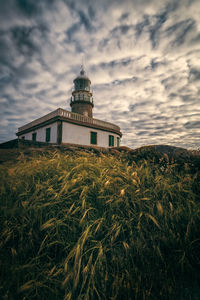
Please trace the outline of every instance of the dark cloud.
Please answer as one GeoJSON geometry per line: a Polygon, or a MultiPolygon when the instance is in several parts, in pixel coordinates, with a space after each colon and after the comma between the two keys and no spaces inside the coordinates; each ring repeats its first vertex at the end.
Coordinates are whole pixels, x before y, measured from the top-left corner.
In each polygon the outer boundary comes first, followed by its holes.
{"type": "Polygon", "coordinates": [[[191,43],[198,44],[200,43],[200,33],[198,33],[193,39],[192,37],[191,43]]]}
{"type": "Polygon", "coordinates": [[[69,41],[75,41],[75,34],[79,32],[82,25],[84,25],[85,29],[89,32],[92,31],[92,27],[93,28],[89,20],[84,13],[84,12],[79,11],[80,22],[74,24],[69,28],[67,29],[66,34],[68,38],[69,41]]]}
{"type": "Polygon", "coordinates": [[[39,13],[40,11],[39,7],[41,7],[41,3],[40,1],[28,0],[16,0],[16,2],[21,11],[28,16],[31,16],[39,13]]]}
{"type": "Polygon", "coordinates": [[[93,87],[100,89],[104,88],[102,87],[110,86],[114,86],[112,87],[117,86],[124,85],[128,83],[132,83],[137,81],[138,79],[138,78],[134,76],[130,78],[126,78],[121,80],[117,79],[111,82],[104,84],[99,84],[98,86],[96,85],[93,87]]]}
{"type": "Polygon", "coordinates": [[[183,94],[182,96],[181,93],[179,97],[183,100],[182,101],[185,103],[195,103],[197,99],[195,98],[197,97],[192,94],[188,93],[187,94],[183,94]]]}
{"type": "MultiPolygon", "coordinates": [[[[95,73],[96,72],[100,69],[111,71],[111,69],[114,73],[115,69],[118,71],[121,69],[119,68],[124,68],[128,67],[133,64],[136,63],[137,63],[145,56],[140,56],[135,58],[131,57],[127,57],[122,59],[112,60],[108,62],[102,62],[97,65],[93,65],[90,70],[95,73]]],[[[135,80],[138,78],[135,76],[127,78],[126,78],[121,81],[130,81],[135,80]]]]}
{"type": "Polygon", "coordinates": [[[79,10],[78,12],[80,20],[80,23],[84,25],[85,29],[90,32],[93,28],[92,24],[89,17],[83,12],[85,11],[79,10]]]}
{"type": "Polygon", "coordinates": [[[162,80],[161,79],[161,84],[163,84],[166,90],[170,90],[174,85],[174,82],[178,80],[177,79],[175,75],[171,75],[173,76],[170,76],[162,80]]]}
{"type": "Polygon", "coordinates": [[[130,29],[133,28],[134,28],[134,26],[126,25],[121,25],[116,27],[111,30],[111,34],[112,36],[115,35],[122,35],[120,34],[124,35],[127,34],[130,29]]]}
{"type": "Polygon", "coordinates": [[[175,24],[171,26],[166,29],[166,33],[170,36],[173,34],[175,34],[175,37],[173,41],[172,40],[172,45],[174,46],[178,45],[179,46],[184,43],[189,33],[194,30],[196,23],[193,19],[190,18],[183,21],[178,22],[175,24]]]}
{"type": "Polygon", "coordinates": [[[148,133],[150,132],[146,131],[140,131],[136,133],[138,135],[136,136],[140,136],[143,135],[148,136],[148,133]]]}
{"type": "Polygon", "coordinates": [[[101,51],[106,47],[110,39],[109,38],[105,38],[99,41],[98,50],[101,51]]]}
{"type": "Polygon", "coordinates": [[[88,8],[88,14],[90,19],[93,20],[95,19],[96,13],[94,8],[93,5],[89,5],[88,8]]]}
{"type": "Polygon", "coordinates": [[[34,89],[38,87],[38,84],[36,83],[29,83],[31,84],[26,84],[25,87],[26,89],[30,90],[34,89]]]}
{"type": "Polygon", "coordinates": [[[138,22],[135,27],[136,37],[139,37],[141,35],[145,28],[147,28],[150,24],[149,17],[148,15],[144,15],[143,18],[142,22],[138,22]]]}
{"type": "Polygon", "coordinates": [[[151,68],[152,70],[156,69],[161,65],[165,65],[165,63],[163,62],[159,62],[157,58],[153,58],[151,61],[150,66],[151,64],[151,68]]]}
{"type": "Polygon", "coordinates": [[[3,72],[0,80],[0,87],[2,88],[6,85],[8,85],[11,81],[12,83],[12,76],[9,74],[3,74],[3,72]]]}
{"type": "Polygon", "coordinates": [[[16,1],[12,0],[8,0],[6,1],[0,1],[0,20],[1,30],[5,21],[11,21],[12,18],[17,14],[16,9],[17,9],[17,5],[16,1]]]}
{"type": "Polygon", "coordinates": [[[5,33],[0,33],[0,63],[4,65],[12,66],[12,61],[10,59],[10,40],[5,33]]]}
{"type": "MultiPolygon", "coordinates": [[[[13,106],[17,105],[16,104],[15,98],[14,100],[9,94],[3,93],[2,96],[4,98],[8,101],[0,105],[3,107],[10,108],[14,109],[13,108],[13,106]]],[[[5,110],[5,112],[3,113],[7,114],[9,113],[5,110]]],[[[13,115],[13,112],[12,113],[13,115]]]]}
{"type": "Polygon", "coordinates": [[[43,13],[43,8],[44,10],[47,6],[49,10],[53,4],[57,1],[55,0],[45,0],[41,1],[29,0],[16,0],[17,5],[18,7],[21,11],[24,14],[28,17],[38,16],[39,15],[43,13]]]}
{"type": "Polygon", "coordinates": [[[167,95],[169,96],[168,97],[172,99],[173,99],[179,96],[177,93],[171,93],[167,95]]]}
{"type": "Polygon", "coordinates": [[[30,27],[20,26],[21,27],[16,27],[11,30],[11,37],[13,41],[16,46],[16,48],[19,52],[21,54],[29,57],[33,55],[34,53],[38,51],[38,48],[33,41],[33,37],[35,29],[34,27],[30,27]]]}
{"type": "Polygon", "coordinates": [[[133,63],[133,59],[131,58],[124,58],[126,59],[118,60],[113,60],[108,63],[102,62],[99,66],[99,67],[104,69],[107,68],[111,68],[109,67],[113,68],[117,66],[126,66],[130,64],[132,61],[133,63]]]}
{"type": "Polygon", "coordinates": [[[192,121],[194,122],[190,121],[192,122],[188,122],[184,124],[184,127],[187,129],[192,129],[196,128],[200,129],[200,121],[192,121]]]}
{"type": "Polygon", "coordinates": [[[200,79],[200,67],[199,69],[191,67],[193,68],[190,69],[189,76],[189,81],[191,82],[195,81],[199,81],[200,79]]]}
{"type": "Polygon", "coordinates": [[[149,31],[150,35],[150,39],[152,43],[152,47],[155,48],[157,45],[158,47],[159,39],[159,31],[163,25],[166,21],[167,19],[168,11],[165,11],[161,14],[155,15],[156,21],[154,25],[150,25],[149,31]]]}
{"type": "Polygon", "coordinates": [[[90,6],[89,4],[88,9],[85,10],[87,11],[82,10],[75,5],[75,3],[65,1],[67,5],[70,9],[73,16],[78,16],[79,20],[79,22],[76,22],[69,27],[66,31],[67,36],[70,41],[74,40],[74,35],[80,31],[82,25],[88,33],[94,30],[93,21],[95,17],[95,11],[91,4],[90,6]]]}
{"type": "Polygon", "coordinates": [[[169,117],[165,116],[162,114],[163,115],[156,114],[153,114],[149,115],[150,119],[157,121],[164,121],[165,122],[169,120],[169,117]]]}
{"type": "Polygon", "coordinates": [[[35,75],[37,75],[37,72],[32,69],[31,68],[26,65],[28,64],[23,64],[18,68],[16,69],[15,76],[20,79],[24,79],[24,78],[26,79],[31,78],[35,75]]]}
{"type": "Polygon", "coordinates": [[[145,106],[148,102],[146,101],[141,101],[141,102],[133,104],[130,104],[129,107],[129,111],[131,112],[135,111],[136,108],[139,107],[145,106]]]}
{"type": "Polygon", "coordinates": [[[129,13],[124,13],[120,16],[119,21],[121,22],[125,21],[125,19],[126,21],[129,16],[129,13]]]}

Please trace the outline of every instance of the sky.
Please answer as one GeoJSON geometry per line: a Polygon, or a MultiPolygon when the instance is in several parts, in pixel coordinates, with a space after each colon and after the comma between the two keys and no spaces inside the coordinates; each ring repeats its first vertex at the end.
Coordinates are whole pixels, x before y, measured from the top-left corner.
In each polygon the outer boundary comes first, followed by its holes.
{"type": "Polygon", "coordinates": [[[0,143],[16,138],[15,134],[19,127],[60,107],[67,110],[71,110],[69,103],[73,86],[73,79],[79,74],[83,58],[86,72],[92,83],[94,102],[94,118],[110,122],[120,126],[123,135],[121,144],[133,148],[155,144],[164,144],[192,149],[200,148],[200,0],[195,0],[151,0],[75,0],[0,0],[0,143]]]}

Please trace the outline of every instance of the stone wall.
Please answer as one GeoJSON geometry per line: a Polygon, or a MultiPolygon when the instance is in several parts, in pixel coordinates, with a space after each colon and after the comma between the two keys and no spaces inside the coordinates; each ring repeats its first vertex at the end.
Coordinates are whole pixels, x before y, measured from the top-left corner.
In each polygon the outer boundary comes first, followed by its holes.
{"type": "Polygon", "coordinates": [[[92,106],[91,104],[83,103],[73,103],[72,106],[72,112],[82,114],[80,115],[84,115],[92,118],[93,117],[92,106]]]}

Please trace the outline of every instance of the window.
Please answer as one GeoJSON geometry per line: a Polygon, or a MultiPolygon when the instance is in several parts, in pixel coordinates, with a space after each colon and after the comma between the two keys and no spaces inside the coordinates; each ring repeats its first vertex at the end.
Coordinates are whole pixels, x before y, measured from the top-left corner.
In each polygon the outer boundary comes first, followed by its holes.
{"type": "Polygon", "coordinates": [[[97,143],[97,132],[91,132],[90,141],[91,144],[96,145],[97,143]]]}
{"type": "Polygon", "coordinates": [[[120,147],[120,139],[121,138],[117,137],[117,147],[120,147]]]}
{"type": "Polygon", "coordinates": [[[83,89],[84,83],[84,81],[82,80],[80,80],[80,89],[83,89]]]}
{"type": "Polygon", "coordinates": [[[25,136],[22,136],[22,140],[25,140],[25,136]]]}
{"type": "Polygon", "coordinates": [[[51,128],[46,128],[46,142],[49,142],[50,140],[51,128]]]}
{"type": "Polygon", "coordinates": [[[32,133],[32,141],[36,141],[37,135],[37,133],[32,133]]]}
{"type": "Polygon", "coordinates": [[[114,146],[114,136],[113,135],[109,135],[109,146],[114,146]]]}

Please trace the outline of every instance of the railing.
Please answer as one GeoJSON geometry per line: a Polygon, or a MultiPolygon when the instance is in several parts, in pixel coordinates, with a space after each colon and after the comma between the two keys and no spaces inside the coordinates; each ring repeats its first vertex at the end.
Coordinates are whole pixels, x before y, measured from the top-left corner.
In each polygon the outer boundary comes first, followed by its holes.
{"type": "Polygon", "coordinates": [[[93,98],[89,96],[84,96],[84,98],[81,94],[80,96],[77,95],[70,98],[70,104],[78,102],[82,101],[80,102],[88,102],[93,104],[93,98]]]}
{"type": "Polygon", "coordinates": [[[48,114],[29,123],[23,126],[18,129],[18,132],[23,131],[44,122],[49,120],[57,116],[64,117],[68,119],[79,121],[83,123],[94,125],[106,128],[107,129],[111,129],[120,132],[120,127],[111,123],[88,117],[83,115],[67,111],[63,109],[59,108],[58,109],[48,114]]]}

